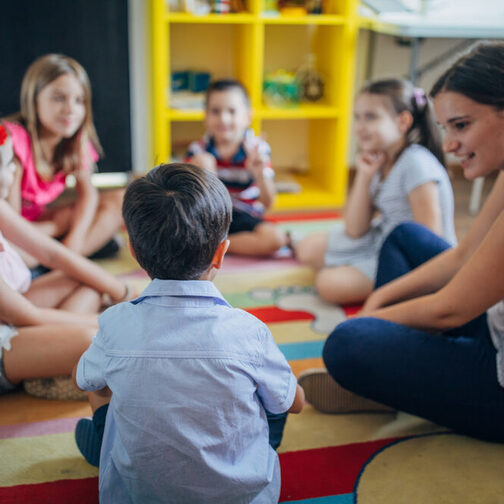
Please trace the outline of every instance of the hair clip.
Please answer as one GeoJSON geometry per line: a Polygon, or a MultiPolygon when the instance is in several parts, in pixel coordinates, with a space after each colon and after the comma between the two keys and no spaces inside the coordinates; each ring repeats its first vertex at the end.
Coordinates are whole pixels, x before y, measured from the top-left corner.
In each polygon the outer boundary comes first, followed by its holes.
{"type": "Polygon", "coordinates": [[[5,126],[4,126],[0,124],[0,146],[3,146],[8,137],[8,134],[6,129],[5,126]]]}
{"type": "Polygon", "coordinates": [[[414,87],[413,94],[417,108],[424,107],[427,103],[427,99],[425,93],[423,89],[418,87],[414,87]]]}

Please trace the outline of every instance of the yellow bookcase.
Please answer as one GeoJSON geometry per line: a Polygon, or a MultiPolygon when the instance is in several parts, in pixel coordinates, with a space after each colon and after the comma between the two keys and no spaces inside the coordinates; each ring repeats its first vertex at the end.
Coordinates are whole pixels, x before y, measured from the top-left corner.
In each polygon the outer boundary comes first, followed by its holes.
{"type": "Polygon", "coordinates": [[[253,110],[253,127],[256,133],[263,132],[271,146],[273,166],[277,172],[288,168],[295,172],[294,178],[301,187],[301,192],[278,194],[275,210],[319,208],[344,205],[347,180],[346,159],[353,87],[354,62],[357,30],[356,0],[328,0],[323,3],[323,14],[299,16],[269,16],[264,10],[264,0],[247,0],[245,13],[196,15],[170,11],[166,0],[151,0],[151,44],[153,141],[154,163],[169,161],[175,145],[188,138],[197,139],[203,132],[203,111],[170,108],[170,76],[172,71],[188,69],[210,72],[213,78],[231,77],[240,80],[249,91],[253,110]],[[265,104],[262,91],[264,73],[281,69],[294,70],[305,62],[308,54],[315,54],[317,70],[324,80],[324,97],[318,102],[291,107],[274,108],[265,104]]]}

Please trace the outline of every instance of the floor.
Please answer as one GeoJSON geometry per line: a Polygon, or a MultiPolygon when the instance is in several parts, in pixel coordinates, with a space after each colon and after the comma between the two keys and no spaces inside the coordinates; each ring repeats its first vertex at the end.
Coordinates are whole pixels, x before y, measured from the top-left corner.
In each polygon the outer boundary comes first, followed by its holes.
{"type": "MultiPolygon", "coordinates": [[[[404,437],[404,442],[391,444],[388,449],[376,452],[359,476],[359,485],[346,477],[348,489],[323,493],[317,486],[311,494],[282,499],[286,501],[331,494],[326,502],[357,502],[357,485],[359,490],[359,503],[373,504],[442,502],[448,504],[463,502],[500,503],[504,490],[501,470],[504,459],[504,447],[451,435],[439,434],[439,428],[423,420],[403,414],[396,415],[322,415],[308,405],[300,416],[291,415],[280,452],[286,461],[291,457],[318,456],[321,462],[320,470],[333,485],[334,474],[345,475],[349,462],[347,450],[357,453],[373,443],[390,438],[404,437]],[[408,437],[438,432],[437,436],[408,437]]],[[[4,502],[1,491],[14,485],[16,491],[37,483],[83,481],[97,477],[97,470],[86,464],[78,453],[73,438],[73,429],[77,418],[90,414],[89,406],[85,402],[40,400],[17,391],[0,399],[0,438],[4,438],[0,448],[4,456],[0,457],[0,501],[4,502]]],[[[273,293],[306,295],[302,287],[311,284],[312,276],[305,268],[293,268],[289,262],[258,266],[238,279],[240,260],[234,258],[235,269],[229,268],[218,277],[219,288],[230,299],[252,302],[242,292],[236,293],[238,282],[242,291],[249,293],[260,287],[263,296],[268,286],[273,293]]],[[[465,180],[458,169],[452,177],[455,196],[456,229],[459,240],[465,235],[475,219],[468,211],[472,183],[465,180]]],[[[298,333],[310,343],[317,344],[322,336],[312,330],[310,320],[301,320],[270,324],[274,337],[285,346],[292,346],[292,333],[298,333]]],[[[137,266],[125,250],[120,261],[104,261],[103,265],[113,273],[124,275],[131,281],[146,282],[143,277],[137,277],[137,266]]],[[[492,183],[487,179],[484,190],[484,197],[489,193],[492,183]]],[[[297,483],[286,479],[285,492],[297,483]]],[[[312,359],[316,366],[321,366],[320,359],[312,359]]]]}
{"type": "MultiPolygon", "coordinates": [[[[469,204],[472,186],[472,182],[465,179],[460,170],[451,170],[451,177],[455,199],[455,226],[458,239],[461,240],[470,228],[476,217],[469,214],[469,204]]],[[[493,175],[486,178],[485,180],[482,198],[480,208],[490,192],[494,181],[497,175],[493,175]]]]}

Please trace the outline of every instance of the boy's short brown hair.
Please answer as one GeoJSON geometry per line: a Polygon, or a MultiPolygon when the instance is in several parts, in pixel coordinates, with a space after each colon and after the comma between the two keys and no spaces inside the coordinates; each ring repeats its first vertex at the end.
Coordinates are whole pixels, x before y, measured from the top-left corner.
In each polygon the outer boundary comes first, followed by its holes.
{"type": "Polygon", "coordinates": [[[219,244],[226,239],[231,219],[232,204],[228,191],[219,179],[208,171],[189,164],[174,163],[161,165],[153,169],[145,176],[132,182],[127,189],[123,203],[123,215],[131,244],[137,260],[151,278],[182,280],[196,280],[208,269],[219,244]]]}
{"type": "Polygon", "coordinates": [[[209,99],[211,95],[215,92],[223,92],[235,89],[241,92],[247,107],[250,107],[250,98],[248,93],[246,89],[242,83],[237,80],[233,79],[221,79],[214,81],[210,82],[205,94],[205,106],[208,106],[209,99]]]}

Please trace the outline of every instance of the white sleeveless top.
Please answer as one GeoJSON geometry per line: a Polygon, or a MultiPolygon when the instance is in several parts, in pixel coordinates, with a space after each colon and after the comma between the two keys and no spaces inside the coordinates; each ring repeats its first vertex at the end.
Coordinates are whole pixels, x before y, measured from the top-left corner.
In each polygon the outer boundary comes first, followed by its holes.
{"type": "Polygon", "coordinates": [[[0,275],[5,282],[14,290],[20,293],[24,293],[29,289],[31,282],[31,275],[30,271],[19,255],[10,245],[0,231],[0,275]]]}
{"type": "Polygon", "coordinates": [[[487,312],[488,320],[487,318],[491,337],[494,345],[497,351],[496,357],[497,365],[497,372],[499,384],[504,388],[504,300],[491,307],[487,312]]]}

